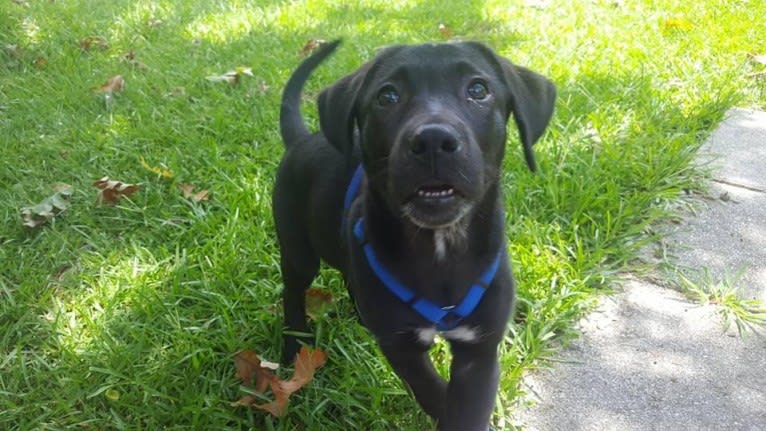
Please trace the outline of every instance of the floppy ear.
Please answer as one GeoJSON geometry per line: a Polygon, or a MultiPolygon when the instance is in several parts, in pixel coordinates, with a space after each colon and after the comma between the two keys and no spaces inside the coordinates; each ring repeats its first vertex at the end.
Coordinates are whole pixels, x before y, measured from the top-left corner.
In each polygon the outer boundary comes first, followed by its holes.
{"type": "Polygon", "coordinates": [[[337,150],[346,155],[350,154],[353,143],[353,137],[357,106],[357,98],[368,69],[369,63],[355,72],[344,77],[322,91],[318,98],[318,109],[321,131],[327,139],[337,150]]]}
{"type": "Polygon", "coordinates": [[[514,65],[504,58],[500,58],[508,88],[511,94],[509,110],[513,113],[519,132],[524,151],[526,161],[531,172],[536,171],[536,165],[532,146],[542,135],[550,120],[553,112],[556,95],[556,89],[554,85],[549,79],[524,67],[514,65]]]}

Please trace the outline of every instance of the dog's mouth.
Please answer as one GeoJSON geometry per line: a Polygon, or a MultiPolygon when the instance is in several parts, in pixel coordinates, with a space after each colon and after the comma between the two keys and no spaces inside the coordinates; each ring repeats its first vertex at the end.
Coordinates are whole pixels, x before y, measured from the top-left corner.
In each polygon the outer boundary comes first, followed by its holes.
{"type": "Polygon", "coordinates": [[[456,196],[456,191],[453,186],[446,184],[431,186],[422,186],[417,189],[412,199],[432,201],[448,201],[454,199],[456,196]]]}
{"type": "Polygon", "coordinates": [[[469,210],[470,206],[459,190],[451,184],[438,184],[434,185],[425,185],[417,188],[402,205],[403,214],[414,224],[422,228],[432,229],[448,227],[462,218],[469,210]]]}

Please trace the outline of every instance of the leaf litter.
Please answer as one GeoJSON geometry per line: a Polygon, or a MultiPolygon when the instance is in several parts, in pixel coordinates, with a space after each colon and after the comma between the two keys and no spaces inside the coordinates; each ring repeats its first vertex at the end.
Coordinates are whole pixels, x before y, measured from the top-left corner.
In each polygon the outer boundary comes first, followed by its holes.
{"type": "Polygon", "coordinates": [[[264,361],[252,350],[243,351],[235,355],[236,374],[242,381],[243,385],[252,389],[258,394],[262,394],[270,387],[274,399],[270,403],[256,404],[257,400],[263,397],[248,394],[236,401],[231,403],[232,408],[241,406],[254,408],[266,411],[276,417],[281,417],[285,414],[290,396],[313,380],[315,371],[326,363],[327,357],[326,353],[320,349],[313,349],[303,346],[297,356],[292,377],[288,380],[283,380],[276,376],[272,368],[274,364],[264,361]]]}
{"type": "Polygon", "coordinates": [[[129,184],[114,180],[110,180],[109,176],[106,176],[96,181],[92,184],[101,191],[98,196],[97,202],[102,203],[106,203],[112,205],[116,205],[122,197],[127,197],[139,190],[140,186],[136,184],[129,184]]]}
{"type": "Polygon", "coordinates": [[[70,199],[72,192],[71,186],[63,184],[59,184],[54,187],[55,193],[49,196],[34,206],[22,208],[21,215],[24,221],[23,225],[31,228],[35,228],[47,222],[57,216],[70,207],[70,199]]]}

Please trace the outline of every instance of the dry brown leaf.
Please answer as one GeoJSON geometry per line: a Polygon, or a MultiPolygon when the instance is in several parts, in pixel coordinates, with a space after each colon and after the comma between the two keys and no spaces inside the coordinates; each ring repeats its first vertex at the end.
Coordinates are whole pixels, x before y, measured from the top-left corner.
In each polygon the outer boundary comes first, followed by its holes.
{"type": "Polygon", "coordinates": [[[184,198],[189,198],[193,193],[195,186],[191,184],[181,183],[176,186],[181,190],[181,191],[184,198]]]}
{"type": "Polygon", "coordinates": [[[81,48],[85,51],[89,51],[93,48],[97,48],[101,50],[105,50],[109,48],[109,44],[107,42],[105,38],[98,36],[89,36],[79,41],[81,48]]]}
{"type": "Polygon", "coordinates": [[[247,386],[252,385],[255,379],[255,391],[261,393],[266,389],[270,381],[276,379],[276,377],[270,368],[262,366],[261,361],[256,352],[252,350],[239,352],[235,357],[235,366],[237,376],[242,380],[243,384],[247,386]]]}
{"type": "Polygon", "coordinates": [[[286,411],[287,406],[291,392],[288,392],[281,389],[281,381],[277,380],[274,380],[268,383],[274,395],[274,401],[268,403],[251,406],[266,411],[277,417],[283,416],[286,411]]]}
{"type": "Polygon", "coordinates": [[[280,384],[281,390],[291,393],[296,391],[308,383],[312,380],[316,369],[321,367],[326,363],[327,357],[326,353],[319,349],[310,349],[303,345],[297,356],[294,367],[294,373],[291,379],[280,384]]]}
{"type": "Polygon", "coordinates": [[[121,59],[137,69],[146,70],[150,68],[144,63],[137,60],[135,54],[134,50],[130,50],[122,55],[121,59]]]}
{"type": "Polygon", "coordinates": [[[181,191],[184,198],[189,199],[195,202],[205,201],[209,199],[209,191],[204,189],[194,193],[195,185],[182,183],[177,185],[181,191]]]}
{"type": "Polygon", "coordinates": [[[254,390],[259,393],[263,393],[268,386],[271,390],[275,399],[268,403],[255,405],[256,398],[251,395],[246,395],[231,404],[231,406],[244,406],[256,408],[266,411],[277,417],[284,416],[290,395],[304,386],[312,380],[316,369],[324,365],[327,358],[326,353],[319,349],[310,349],[303,345],[296,358],[294,371],[291,379],[287,381],[280,380],[270,369],[264,366],[265,361],[262,361],[254,351],[244,351],[235,355],[235,364],[237,375],[246,386],[250,386],[254,378],[256,382],[254,390]]]}
{"type": "Polygon", "coordinates": [[[304,386],[312,380],[316,369],[324,365],[327,358],[326,353],[319,349],[310,349],[303,345],[296,358],[294,372],[292,378],[287,381],[281,381],[277,379],[270,381],[269,385],[275,397],[273,402],[265,404],[257,405],[254,407],[267,411],[277,417],[281,417],[285,413],[288,401],[290,395],[304,386]]]}
{"type": "Polygon", "coordinates": [[[315,320],[320,316],[325,313],[326,309],[332,304],[333,300],[332,296],[329,292],[315,288],[311,288],[306,291],[306,315],[313,320],[315,320]]]}
{"type": "Polygon", "coordinates": [[[322,45],[326,44],[326,41],[322,39],[309,39],[305,44],[298,54],[302,57],[304,57],[310,54],[315,50],[322,46],[322,45]]]}
{"type": "Polygon", "coordinates": [[[207,201],[209,198],[209,191],[203,189],[193,195],[192,195],[191,199],[195,202],[207,201]]]}
{"type": "Polygon", "coordinates": [[[238,400],[234,402],[230,403],[230,406],[235,407],[251,407],[257,400],[254,396],[250,395],[245,395],[238,400]]]}
{"type": "Polygon", "coordinates": [[[112,94],[110,93],[120,92],[124,89],[125,83],[124,78],[120,75],[116,75],[111,78],[104,84],[100,87],[98,91],[103,93],[107,93],[112,94]]]}
{"type": "Polygon", "coordinates": [[[447,26],[442,23],[440,23],[438,27],[439,32],[445,39],[449,39],[453,36],[452,32],[447,26]]]}
{"type": "Polygon", "coordinates": [[[98,197],[98,203],[106,202],[107,204],[114,205],[118,203],[121,197],[125,196],[129,196],[139,190],[139,185],[133,184],[129,184],[114,180],[110,180],[108,176],[106,176],[96,181],[92,184],[101,190],[98,197]]]}

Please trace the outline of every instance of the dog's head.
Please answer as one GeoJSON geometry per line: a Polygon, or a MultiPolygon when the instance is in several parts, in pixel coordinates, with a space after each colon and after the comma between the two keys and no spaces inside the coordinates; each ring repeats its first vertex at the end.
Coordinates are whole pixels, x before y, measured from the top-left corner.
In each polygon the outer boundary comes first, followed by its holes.
{"type": "Polygon", "coordinates": [[[536,170],[532,146],[542,134],[552,116],[556,88],[548,79],[527,69],[512,64],[479,42],[389,47],[355,72],[346,76],[320,94],[318,104],[322,133],[344,154],[352,150],[354,132],[358,129],[363,161],[371,189],[382,199],[394,214],[401,214],[419,227],[432,229],[452,226],[483,199],[488,188],[498,181],[506,140],[506,123],[513,112],[529,168],[536,170]]]}

